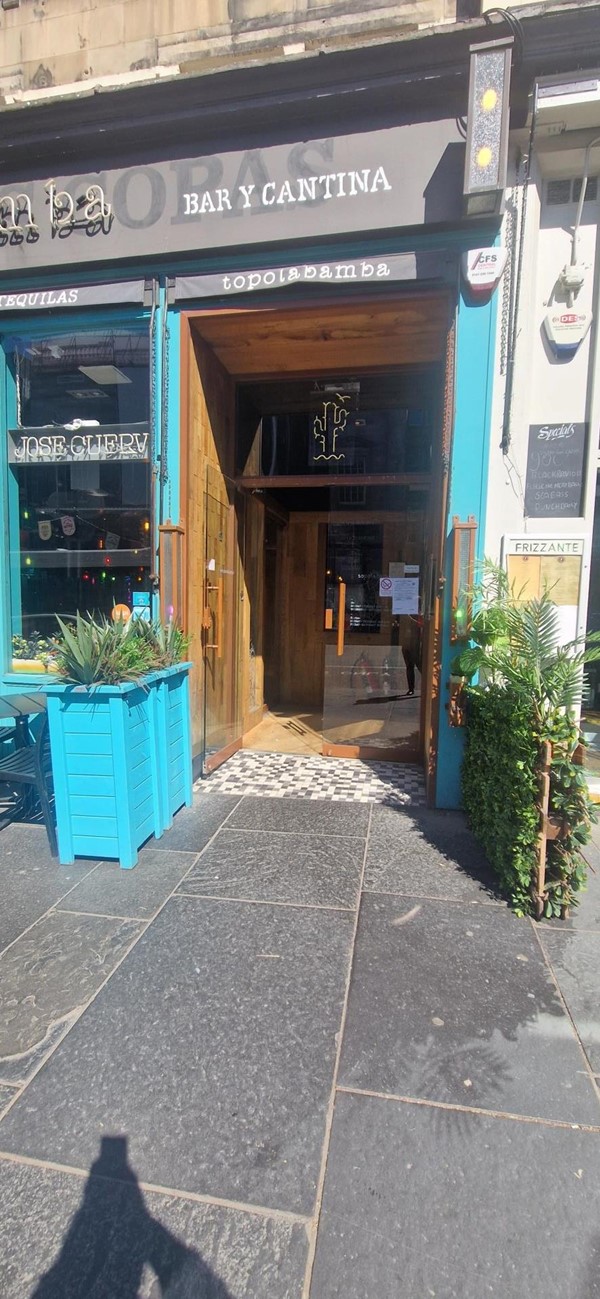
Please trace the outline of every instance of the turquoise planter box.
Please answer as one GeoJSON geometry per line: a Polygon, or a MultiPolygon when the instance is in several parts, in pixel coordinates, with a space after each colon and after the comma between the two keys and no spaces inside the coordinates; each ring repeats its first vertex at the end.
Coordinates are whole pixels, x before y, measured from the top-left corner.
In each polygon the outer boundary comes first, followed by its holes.
{"type": "Polygon", "coordinates": [[[160,815],[163,830],[172,826],[174,813],[184,805],[190,806],[192,802],[192,768],[189,691],[189,663],[175,665],[157,675],[151,688],[152,702],[155,711],[158,752],[159,797],[160,815]]]}
{"type": "Polygon", "coordinates": [[[46,686],[60,863],[71,864],[77,856],[117,859],[125,869],[136,865],[139,847],[152,835],[159,839],[179,806],[192,800],[188,676],[188,664],[146,676],[144,682],[92,688],[55,684],[46,686]]]}

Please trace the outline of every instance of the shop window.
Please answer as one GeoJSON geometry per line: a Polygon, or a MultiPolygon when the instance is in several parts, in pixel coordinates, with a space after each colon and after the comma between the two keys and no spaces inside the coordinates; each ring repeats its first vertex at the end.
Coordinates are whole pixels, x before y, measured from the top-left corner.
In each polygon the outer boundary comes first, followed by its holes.
{"type": "Polygon", "coordinates": [[[410,473],[428,473],[431,467],[432,413],[432,376],[427,370],[376,376],[363,376],[359,379],[308,380],[242,385],[238,388],[237,472],[252,477],[331,477],[333,484],[338,476],[363,477],[410,473]]]}
{"type": "Polygon", "coordinates": [[[323,627],[326,631],[332,629],[336,618],[340,583],[345,584],[345,631],[358,633],[379,633],[381,617],[379,595],[379,586],[383,557],[383,527],[379,525],[334,524],[327,527],[325,603],[323,627]]]}
{"type": "Polygon", "coordinates": [[[52,648],[48,644],[57,630],[56,614],[69,619],[79,612],[110,614],[116,604],[126,604],[135,616],[148,616],[150,605],[151,540],[151,476],[149,430],[149,347],[147,331],[89,332],[40,338],[16,338],[5,343],[13,385],[13,414],[8,431],[12,659],[16,667],[24,660],[44,658],[52,648]]]}

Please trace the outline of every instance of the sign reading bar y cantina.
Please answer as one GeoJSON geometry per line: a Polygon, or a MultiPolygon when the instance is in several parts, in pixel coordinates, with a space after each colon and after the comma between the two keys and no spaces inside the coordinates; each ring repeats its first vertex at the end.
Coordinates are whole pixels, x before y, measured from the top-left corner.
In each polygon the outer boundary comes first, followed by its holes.
{"type": "Polygon", "coordinates": [[[0,268],[6,271],[127,257],[180,252],[417,225],[460,217],[463,148],[454,118],[406,124],[374,131],[189,158],[176,158],[48,180],[47,176],[3,186],[0,195],[0,268]]]}
{"type": "Polygon", "coordinates": [[[125,427],[120,425],[116,426],[91,427],[82,422],[75,428],[71,426],[9,430],[9,464],[72,463],[90,461],[147,461],[149,456],[149,439],[148,424],[140,423],[125,427]]]}

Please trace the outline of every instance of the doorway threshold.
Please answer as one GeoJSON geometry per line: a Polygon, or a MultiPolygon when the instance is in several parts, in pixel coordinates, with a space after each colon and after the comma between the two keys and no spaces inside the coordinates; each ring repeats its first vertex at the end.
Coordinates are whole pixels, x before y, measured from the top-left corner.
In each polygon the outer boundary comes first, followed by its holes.
{"type": "Polygon", "coordinates": [[[194,788],[201,794],[220,793],[241,796],[252,796],[382,804],[392,806],[426,807],[424,771],[417,765],[332,758],[315,755],[277,754],[241,749],[214,774],[199,781],[194,788]]]}
{"type": "Polygon", "coordinates": [[[244,750],[276,754],[321,755],[322,749],[321,714],[313,713],[292,706],[288,708],[270,710],[266,712],[260,723],[244,736],[242,746],[244,750]]]}

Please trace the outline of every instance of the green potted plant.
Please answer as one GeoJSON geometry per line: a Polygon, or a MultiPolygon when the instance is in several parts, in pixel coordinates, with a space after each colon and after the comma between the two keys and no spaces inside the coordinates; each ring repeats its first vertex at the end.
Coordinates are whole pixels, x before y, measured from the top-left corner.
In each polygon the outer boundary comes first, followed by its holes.
{"type": "Polygon", "coordinates": [[[52,672],[56,670],[56,664],[57,642],[55,637],[44,637],[34,631],[27,637],[16,635],[12,637],[12,671],[24,673],[39,673],[52,672]]]}
{"type": "Polygon", "coordinates": [[[595,816],[581,763],[583,740],[578,721],[586,663],[600,658],[600,633],[591,634],[586,641],[562,643],[559,613],[550,589],[536,599],[525,599],[510,586],[506,572],[486,560],[482,579],[474,591],[475,608],[470,643],[456,656],[451,669],[467,678],[466,739],[462,775],[463,802],[471,825],[518,913],[549,917],[565,915],[586,883],[586,864],[581,850],[589,839],[595,816]]]}
{"type": "Polygon", "coordinates": [[[192,793],[188,681],[189,664],[181,662],[186,643],[180,632],[137,620],[115,621],[78,615],[72,625],[58,619],[60,630],[56,660],[59,681],[46,687],[55,796],[59,858],[66,865],[78,855],[117,859],[124,868],[134,866],[141,844],[152,835],[160,837],[179,806],[191,803],[192,793]]]}

